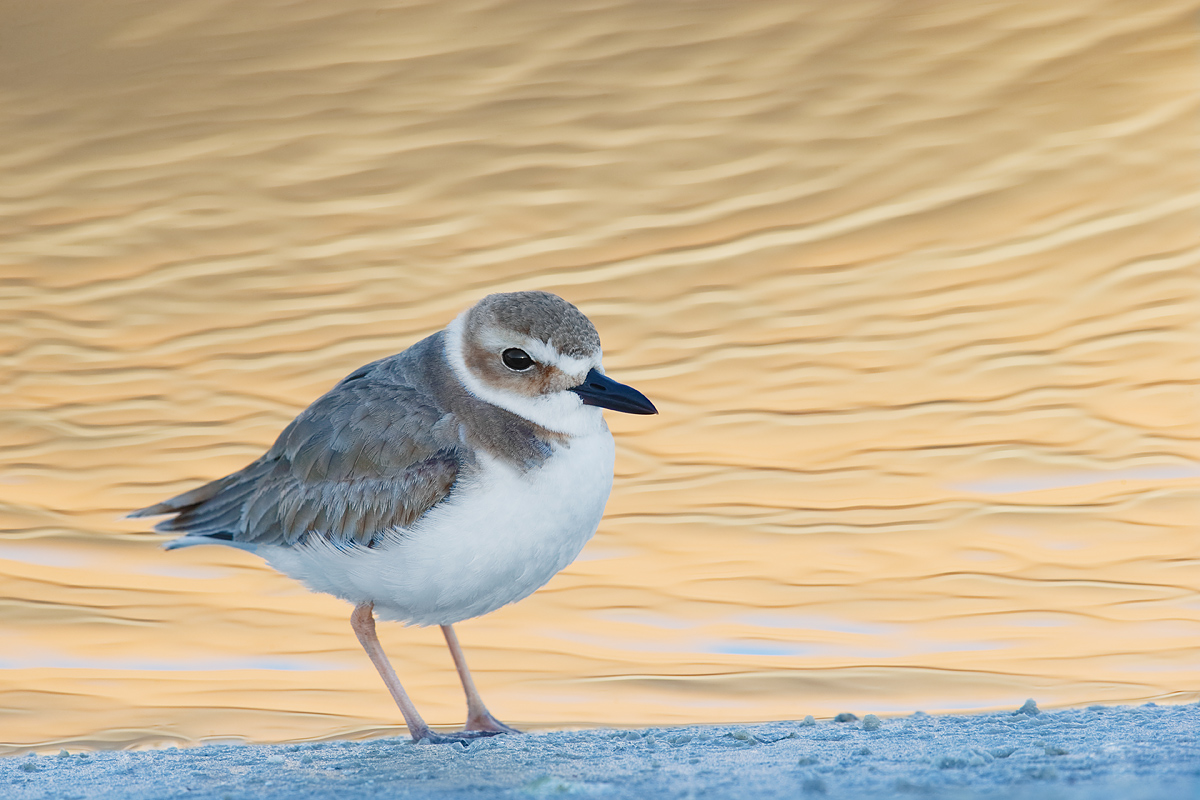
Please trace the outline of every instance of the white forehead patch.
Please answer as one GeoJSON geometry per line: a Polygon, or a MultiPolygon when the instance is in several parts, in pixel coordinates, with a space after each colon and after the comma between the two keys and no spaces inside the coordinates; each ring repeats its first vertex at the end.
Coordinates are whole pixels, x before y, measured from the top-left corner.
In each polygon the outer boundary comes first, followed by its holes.
{"type": "Polygon", "coordinates": [[[603,373],[603,369],[599,352],[587,358],[580,358],[559,353],[552,345],[527,337],[522,337],[525,341],[523,348],[535,361],[555,367],[568,376],[576,378],[581,382],[588,372],[594,368],[603,373]]]}

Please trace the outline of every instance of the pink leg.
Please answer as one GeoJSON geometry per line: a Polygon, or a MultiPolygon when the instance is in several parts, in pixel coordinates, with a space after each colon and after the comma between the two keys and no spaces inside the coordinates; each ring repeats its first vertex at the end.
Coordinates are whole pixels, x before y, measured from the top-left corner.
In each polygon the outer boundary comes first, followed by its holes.
{"type": "Polygon", "coordinates": [[[356,606],[351,617],[352,626],[360,642],[367,653],[399,708],[414,741],[427,740],[436,743],[441,743],[465,740],[462,736],[446,736],[433,732],[422,718],[409,698],[387,658],[377,637],[373,612],[373,604],[368,603],[356,606]]]}
{"type": "Polygon", "coordinates": [[[463,686],[467,701],[468,713],[465,731],[485,733],[518,733],[519,731],[504,724],[493,717],[484,704],[475,686],[454,630],[451,625],[441,625],[442,630],[463,686]]]}

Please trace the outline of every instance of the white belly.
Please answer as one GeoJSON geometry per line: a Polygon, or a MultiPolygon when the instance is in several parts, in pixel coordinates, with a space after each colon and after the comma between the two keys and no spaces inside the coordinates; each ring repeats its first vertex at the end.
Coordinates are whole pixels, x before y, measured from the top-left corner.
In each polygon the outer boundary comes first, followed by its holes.
{"type": "Polygon", "coordinates": [[[484,456],[479,474],[472,482],[456,486],[450,499],[431,510],[413,526],[373,548],[355,547],[340,549],[316,538],[304,547],[265,547],[256,551],[275,567],[313,589],[357,603],[372,602],[379,617],[420,625],[449,624],[480,615],[526,597],[574,560],[599,524],[613,481],[614,443],[605,425],[595,433],[571,438],[568,446],[560,446],[543,465],[523,474],[501,462],[484,456]]]}

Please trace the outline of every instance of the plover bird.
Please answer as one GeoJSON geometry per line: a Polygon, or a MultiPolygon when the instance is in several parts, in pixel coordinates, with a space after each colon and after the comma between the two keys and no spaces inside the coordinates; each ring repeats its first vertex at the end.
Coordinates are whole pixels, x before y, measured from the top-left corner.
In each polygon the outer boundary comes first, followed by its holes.
{"type": "Polygon", "coordinates": [[[316,591],[332,594],[352,603],[351,625],[400,709],[415,741],[447,742],[512,731],[489,713],[474,685],[452,625],[525,598],[576,558],[599,524],[613,481],[614,443],[600,409],[637,414],[658,413],[644,394],[604,376],[600,338],[589,319],[567,301],[546,292],[492,294],[458,316],[448,327],[401,352],[355,370],[296,417],[264,455],[240,471],[130,515],[140,517],[170,514],[155,530],[184,533],[166,547],[220,544],[247,550],[316,591]],[[375,616],[418,625],[440,624],[466,694],[468,717],[461,734],[433,733],[409,699],[375,635],[375,616]]]}

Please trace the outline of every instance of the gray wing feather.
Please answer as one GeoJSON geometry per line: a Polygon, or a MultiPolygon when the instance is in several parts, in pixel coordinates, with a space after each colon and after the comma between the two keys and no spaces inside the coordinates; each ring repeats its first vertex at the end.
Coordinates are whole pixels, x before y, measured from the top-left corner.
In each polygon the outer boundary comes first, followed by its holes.
{"type": "Polygon", "coordinates": [[[189,544],[204,539],[253,549],[256,545],[291,545],[316,535],[338,544],[356,543],[369,546],[382,531],[407,527],[448,496],[465,462],[453,416],[431,403],[428,394],[404,383],[402,365],[394,363],[373,375],[369,365],[350,376],[304,411],[285,429],[268,452],[242,470],[140,511],[130,516],[175,515],[157,525],[156,530],[185,532],[189,544]]]}

